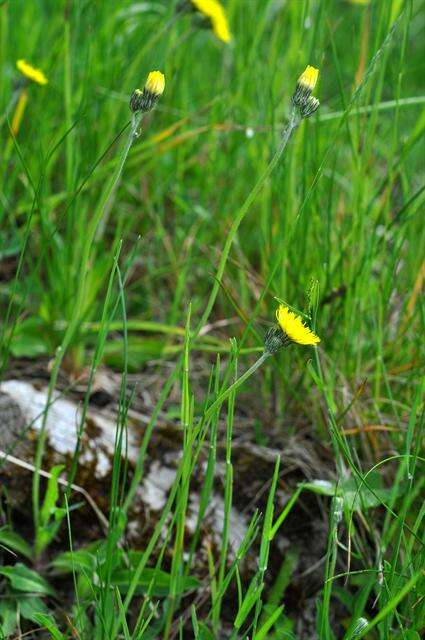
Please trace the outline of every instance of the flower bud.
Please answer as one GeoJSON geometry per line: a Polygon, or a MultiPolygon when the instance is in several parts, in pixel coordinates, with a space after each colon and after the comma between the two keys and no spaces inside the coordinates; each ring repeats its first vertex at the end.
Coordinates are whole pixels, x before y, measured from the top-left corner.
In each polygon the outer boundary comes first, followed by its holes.
{"type": "Polygon", "coordinates": [[[292,97],[292,101],[294,105],[301,109],[306,104],[314,89],[317,83],[319,73],[318,69],[310,65],[309,64],[298,79],[295,91],[292,97]]]}
{"type": "Polygon", "coordinates": [[[151,71],[148,76],[143,90],[137,89],[132,93],[130,100],[130,108],[133,113],[140,112],[138,111],[146,112],[150,111],[155,105],[157,101],[164,91],[165,87],[165,78],[162,72],[158,71],[151,71]]]}
{"type": "Polygon", "coordinates": [[[301,116],[304,118],[310,117],[314,113],[316,112],[320,105],[319,100],[313,96],[309,96],[307,100],[299,108],[301,116]]]}

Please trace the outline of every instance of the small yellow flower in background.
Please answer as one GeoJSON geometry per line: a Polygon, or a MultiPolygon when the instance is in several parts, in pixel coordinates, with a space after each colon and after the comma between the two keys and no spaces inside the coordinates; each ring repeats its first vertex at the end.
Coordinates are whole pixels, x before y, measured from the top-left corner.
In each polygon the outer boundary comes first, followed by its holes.
{"type": "Polygon", "coordinates": [[[299,84],[306,88],[311,92],[313,91],[317,83],[318,78],[319,74],[319,70],[309,64],[304,71],[300,76],[298,80],[298,84],[299,84]]]}
{"type": "Polygon", "coordinates": [[[352,3],[351,4],[363,5],[364,6],[370,4],[370,0],[348,0],[352,3]]]}
{"type": "MultiPolygon", "coordinates": [[[[20,93],[17,100],[11,123],[11,129],[15,137],[17,136],[21,125],[29,98],[28,91],[28,86],[20,87],[20,93]]],[[[16,67],[26,79],[39,85],[46,85],[48,80],[44,73],[39,69],[35,68],[23,59],[16,60],[16,67]]],[[[12,147],[12,140],[9,138],[6,148],[5,155],[5,159],[9,157],[12,147]]]]}
{"type": "Polygon", "coordinates": [[[137,89],[132,93],[130,100],[130,108],[133,113],[150,111],[155,105],[160,96],[163,94],[165,87],[165,77],[163,73],[159,71],[151,71],[148,75],[143,90],[137,89]]]}
{"type": "Polygon", "coordinates": [[[227,18],[223,7],[218,0],[190,0],[195,9],[196,9],[211,21],[211,25],[214,33],[218,39],[225,43],[229,43],[232,38],[227,18]]]}
{"type": "Polygon", "coordinates": [[[48,82],[48,80],[44,73],[41,70],[34,67],[28,63],[23,59],[19,59],[16,63],[18,70],[28,79],[40,85],[46,85],[48,82]]]}
{"type": "Polygon", "coordinates": [[[276,318],[279,325],[282,330],[290,340],[302,345],[314,345],[320,342],[320,338],[304,324],[300,316],[291,311],[289,308],[281,304],[276,311],[276,318]]]}

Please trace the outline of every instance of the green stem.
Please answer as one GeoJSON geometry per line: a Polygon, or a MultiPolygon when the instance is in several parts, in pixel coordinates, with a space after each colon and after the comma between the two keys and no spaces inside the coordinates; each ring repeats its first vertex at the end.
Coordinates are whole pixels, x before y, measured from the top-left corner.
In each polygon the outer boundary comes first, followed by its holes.
{"type": "Polygon", "coordinates": [[[218,294],[231,247],[236,234],[241,223],[248,211],[260,192],[263,186],[277,165],[286,147],[293,132],[299,124],[300,120],[295,108],[293,106],[288,123],[283,133],[281,141],[273,157],[237,213],[230,229],[224,246],[211,293],[204,312],[194,332],[196,338],[208,319],[218,294]]]}
{"type": "Polygon", "coordinates": [[[260,367],[271,354],[268,352],[264,352],[256,362],[241,376],[229,387],[214,401],[206,411],[203,416],[203,420],[208,420],[221,405],[231,394],[234,391],[238,388],[260,367]]]}
{"type": "Polygon", "coordinates": [[[120,160],[108,184],[88,226],[87,234],[83,249],[83,254],[80,261],[81,265],[74,315],[68,325],[63,338],[61,346],[57,349],[49,384],[46,402],[46,408],[44,412],[36,449],[34,461],[35,471],[33,476],[32,493],[34,526],[37,540],[39,528],[40,477],[39,471],[41,466],[45,445],[48,408],[51,405],[59,371],[66,352],[80,323],[82,315],[81,309],[85,299],[86,281],[90,267],[89,263],[90,251],[93,245],[97,228],[104,214],[111,202],[118,187],[125,162],[139,126],[142,114],[133,114],[130,131],[125,145],[121,154],[120,160]]]}

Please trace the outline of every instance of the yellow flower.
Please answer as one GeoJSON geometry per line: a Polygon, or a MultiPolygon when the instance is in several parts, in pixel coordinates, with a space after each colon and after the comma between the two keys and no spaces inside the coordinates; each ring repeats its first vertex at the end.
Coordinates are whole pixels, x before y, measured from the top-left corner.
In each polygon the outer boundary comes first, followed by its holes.
{"type": "Polygon", "coordinates": [[[320,342],[320,338],[303,323],[301,317],[297,315],[284,305],[280,304],[276,312],[276,318],[279,325],[282,330],[288,337],[292,341],[302,345],[314,345],[320,342]]]}
{"type": "Polygon", "coordinates": [[[21,60],[17,60],[16,65],[18,69],[25,77],[34,82],[40,85],[46,85],[48,82],[47,78],[41,70],[36,68],[32,66],[24,60],[20,59],[21,60]]]}
{"type": "Polygon", "coordinates": [[[165,87],[165,78],[163,73],[159,71],[151,71],[148,76],[145,85],[145,89],[150,93],[158,97],[162,95],[164,91],[165,87]]]}
{"type": "Polygon", "coordinates": [[[319,73],[318,69],[310,65],[309,64],[301,75],[298,80],[298,84],[309,90],[311,92],[313,91],[317,83],[319,73]]]}
{"type": "Polygon", "coordinates": [[[218,0],[190,0],[194,7],[211,21],[213,31],[218,39],[226,43],[230,42],[232,38],[224,8],[218,0]]]}

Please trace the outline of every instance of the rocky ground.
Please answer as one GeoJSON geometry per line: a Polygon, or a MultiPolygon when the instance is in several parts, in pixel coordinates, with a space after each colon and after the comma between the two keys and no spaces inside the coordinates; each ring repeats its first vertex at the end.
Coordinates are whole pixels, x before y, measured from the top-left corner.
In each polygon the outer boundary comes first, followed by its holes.
{"type": "MultiPolygon", "coordinates": [[[[309,437],[308,425],[299,425],[295,436],[287,437],[273,426],[273,414],[256,411],[249,407],[250,421],[242,412],[236,415],[232,456],[234,468],[234,496],[231,518],[230,557],[234,554],[245,533],[247,524],[255,509],[264,510],[276,456],[280,455],[282,460],[276,508],[277,512],[283,508],[299,482],[319,478],[327,478],[332,467],[329,452],[309,437]],[[267,429],[267,446],[253,442],[253,422],[259,418],[267,429]]],[[[17,362],[11,369],[12,374],[0,385],[0,476],[14,525],[31,543],[31,478],[35,443],[41,427],[47,398],[47,371],[41,367],[37,377],[29,364],[17,362]]],[[[116,424],[117,403],[121,377],[108,370],[102,370],[96,379],[82,436],[78,471],[75,478],[74,497],[82,504],[72,515],[75,546],[79,547],[102,537],[107,525],[107,510],[116,424]]],[[[327,534],[327,519],[318,496],[303,492],[274,543],[270,568],[270,586],[284,562],[290,560],[292,575],[285,597],[286,611],[293,617],[299,638],[314,639],[315,600],[322,585],[327,534]]],[[[148,465],[129,516],[125,542],[132,549],[143,548],[161,512],[174,479],[181,450],[181,436],[178,422],[170,417],[173,403],[179,397],[177,388],[160,414],[148,450],[148,465]]],[[[63,378],[53,399],[46,423],[47,446],[42,466],[46,476],[55,464],[64,464],[69,467],[77,441],[77,432],[81,419],[84,380],[71,385],[63,378]]],[[[153,363],[141,376],[134,376],[129,381],[135,392],[129,413],[127,454],[131,476],[145,429],[161,387],[158,365],[153,363]]],[[[214,493],[202,525],[202,534],[195,560],[195,571],[202,581],[208,576],[206,545],[219,545],[224,513],[223,492],[225,423],[220,426],[217,470],[214,493]]],[[[186,531],[187,539],[193,534],[199,506],[199,492],[203,479],[205,456],[201,460],[192,483],[186,531]]],[[[67,548],[67,533],[64,529],[48,553],[52,555],[67,548]]],[[[255,566],[254,551],[241,568],[247,579],[255,566]]],[[[197,595],[200,606],[204,597],[202,591],[197,595]]]]}

